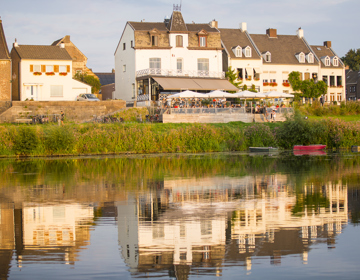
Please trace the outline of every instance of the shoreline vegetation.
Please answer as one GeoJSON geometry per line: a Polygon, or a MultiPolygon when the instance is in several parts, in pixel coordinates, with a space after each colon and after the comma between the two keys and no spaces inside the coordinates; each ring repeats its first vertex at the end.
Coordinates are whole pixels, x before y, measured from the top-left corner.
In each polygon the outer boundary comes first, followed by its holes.
{"type": "Polygon", "coordinates": [[[306,119],[297,109],[294,116],[283,123],[247,124],[240,122],[236,122],[224,124],[180,124],[140,123],[132,122],[103,124],[93,123],[80,124],[66,123],[62,126],[52,124],[44,125],[0,125],[0,157],[35,156],[51,156],[119,154],[192,153],[239,151],[247,151],[250,146],[264,147],[268,146],[277,147],[281,149],[292,149],[294,145],[326,144],[328,149],[349,148],[353,145],[360,145],[360,122],[347,122],[333,118],[326,118],[319,120],[306,119]]]}

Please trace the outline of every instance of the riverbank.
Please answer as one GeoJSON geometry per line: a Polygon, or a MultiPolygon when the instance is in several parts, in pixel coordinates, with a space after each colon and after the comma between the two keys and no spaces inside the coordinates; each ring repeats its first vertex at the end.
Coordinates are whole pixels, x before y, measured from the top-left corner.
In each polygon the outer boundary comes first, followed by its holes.
{"type": "Polygon", "coordinates": [[[0,125],[0,157],[10,157],[23,155],[34,156],[75,155],[137,153],[188,153],[238,151],[246,151],[251,146],[271,146],[283,149],[291,149],[294,145],[325,144],[329,148],[349,148],[353,145],[360,145],[360,123],[350,123],[331,118],[322,120],[307,120],[297,113],[292,119],[282,123],[270,124],[246,124],[239,122],[224,124],[173,124],[151,123],[137,123],[133,122],[125,123],[103,124],[91,123],[83,124],[47,125],[0,125]]]}

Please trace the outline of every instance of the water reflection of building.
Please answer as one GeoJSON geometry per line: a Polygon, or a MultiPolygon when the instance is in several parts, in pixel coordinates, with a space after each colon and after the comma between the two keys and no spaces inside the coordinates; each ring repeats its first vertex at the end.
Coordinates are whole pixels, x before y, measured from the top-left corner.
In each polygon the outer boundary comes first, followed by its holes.
{"type": "Polygon", "coordinates": [[[11,261],[15,251],[17,264],[20,268],[23,262],[58,262],[68,264],[73,264],[77,259],[77,255],[81,247],[87,244],[90,238],[90,227],[93,223],[94,211],[92,206],[75,203],[63,204],[55,204],[25,203],[20,204],[6,203],[0,203],[0,273],[1,279],[6,279],[8,275],[11,261]]]}
{"type": "Polygon", "coordinates": [[[165,181],[163,189],[129,199],[126,203],[118,204],[119,238],[123,257],[133,273],[150,272],[155,275],[167,271],[170,276],[186,279],[191,270],[201,269],[201,273],[221,274],[224,259],[242,265],[248,270],[252,270],[252,257],[257,256],[270,256],[271,264],[280,265],[282,256],[290,254],[302,255],[304,265],[308,260],[309,246],[315,242],[327,242],[329,248],[335,246],[335,235],[341,233],[342,227],[347,221],[347,187],[331,183],[318,187],[312,186],[304,187],[301,193],[297,193],[287,185],[287,176],[272,175],[258,178],[250,177],[240,178],[214,178],[165,181]]]}

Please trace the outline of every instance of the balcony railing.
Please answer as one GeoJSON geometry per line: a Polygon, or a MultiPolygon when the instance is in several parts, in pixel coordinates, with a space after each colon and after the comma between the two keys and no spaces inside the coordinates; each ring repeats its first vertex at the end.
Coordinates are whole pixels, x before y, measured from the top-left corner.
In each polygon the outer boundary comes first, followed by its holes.
{"type": "Polygon", "coordinates": [[[199,71],[195,70],[191,71],[179,70],[174,70],[155,68],[150,68],[146,69],[140,70],[136,72],[136,77],[153,76],[177,77],[198,77],[219,78],[225,78],[225,72],[214,72],[201,70],[199,71]]]}

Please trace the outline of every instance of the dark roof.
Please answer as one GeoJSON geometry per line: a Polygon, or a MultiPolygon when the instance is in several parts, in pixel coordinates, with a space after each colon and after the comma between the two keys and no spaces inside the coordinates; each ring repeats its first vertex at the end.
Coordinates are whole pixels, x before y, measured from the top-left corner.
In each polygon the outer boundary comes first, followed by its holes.
{"type": "Polygon", "coordinates": [[[10,57],[7,44],[6,41],[5,34],[3,29],[2,20],[0,20],[0,59],[10,59],[10,57]]]}
{"type": "Polygon", "coordinates": [[[60,43],[61,42],[63,38],[59,39],[55,41],[50,45],[54,46],[57,46],[59,42],[60,43]]]}
{"type": "MultiPolygon", "coordinates": [[[[310,46],[319,59],[321,60],[321,56],[322,57],[323,57],[327,56],[332,57],[337,55],[331,50],[332,49],[321,45],[317,46],[318,45],[312,45],[310,46]]],[[[342,68],[342,64],[340,62],[340,57],[339,59],[339,66],[335,67],[336,68],[342,68]]],[[[324,63],[321,61],[321,66],[324,67],[325,67],[324,63]]],[[[327,66],[329,67],[333,67],[334,69],[334,66],[327,66]]]]}
{"type": "Polygon", "coordinates": [[[198,24],[195,23],[191,24],[186,24],[188,31],[194,32],[198,32],[202,30],[204,30],[210,33],[210,32],[219,33],[219,30],[210,26],[209,24],[204,23],[200,23],[198,24]]]}
{"type": "Polygon", "coordinates": [[[93,73],[99,78],[101,85],[106,85],[115,83],[115,73],[93,73]]]}
{"type": "Polygon", "coordinates": [[[249,39],[248,38],[245,32],[243,32],[239,29],[219,29],[219,30],[221,34],[221,39],[226,49],[230,56],[230,58],[237,58],[231,49],[237,46],[241,46],[239,47],[244,48],[250,46],[252,50],[251,52],[252,56],[250,57],[245,57],[244,55],[240,58],[243,59],[260,59],[259,55],[258,55],[249,39]]]}
{"type": "Polygon", "coordinates": [[[183,18],[181,12],[177,11],[174,11],[170,19],[169,23],[167,27],[170,31],[175,32],[186,32],[187,30],[187,28],[183,18]]]}
{"type": "Polygon", "coordinates": [[[21,59],[39,59],[60,60],[72,60],[71,56],[69,54],[66,50],[65,48],[61,48],[58,46],[54,46],[34,45],[19,45],[18,47],[14,47],[21,59]]]}
{"type": "Polygon", "coordinates": [[[359,78],[359,73],[356,71],[352,71],[351,69],[346,71],[346,84],[357,84],[357,82],[359,78]]]}
{"type": "MultiPolygon", "coordinates": [[[[300,64],[295,55],[296,54],[302,52],[305,54],[307,54],[311,52],[303,40],[296,35],[279,35],[275,38],[269,38],[268,35],[262,34],[252,34],[250,35],[260,52],[260,53],[264,53],[268,51],[271,53],[271,62],[264,62],[264,64],[268,63],[279,64],[300,64]]],[[[317,64],[317,62],[314,58],[314,63],[310,63],[306,62],[301,64],[317,64]]]]}

